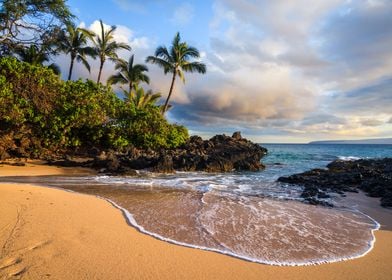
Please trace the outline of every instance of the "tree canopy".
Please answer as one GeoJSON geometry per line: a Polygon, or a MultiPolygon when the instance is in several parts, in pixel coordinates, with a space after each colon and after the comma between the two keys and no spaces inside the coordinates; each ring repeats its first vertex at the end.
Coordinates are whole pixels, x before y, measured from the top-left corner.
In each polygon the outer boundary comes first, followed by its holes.
{"type": "Polygon", "coordinates": [[[0,9],[0,42],[1,46],[0,55],[9,54],[16,45],[25,45],[36,44],[45,45],[50,44],[57,39],[57,36],[64,24],[71,22],[74,17],[66,5],[64,0],[3,0],[0,9]]]}
{"type": "Polygon", "coordinates": [[[189,136],[186,128],[176,124],[170,124],[163,115],[171,106],[169,102],[177,75],[185,83],[184,72],[206,73],[206,66],[198,60],[200,55],[198,50],[182,41],[179,33],[174,37],[170,50],[163,46],[157,48],[154,56],[149,56],[146,61],[162,67],[165,74],[172,73],[172,81],[167,99],[164,105],[158,104],[162,94],[140,86],[141,83],[149,84],[148,67],[143,64],[136,64],[133,53],[126,62],[119,55],[120,50],[132,50],[128,44],[116,41],[116,26],[107,27],[100,19],[100,30],[96,33],[77,26],[74,22],[75,17],[71,13],[64,0],[2,0],[0,8],[0,159],[9,156],[37,158],[65,152],[70,150],[87,149],[93,146],[102,149],[124,150],[135,147],[149,149],[174,148],[185,143],[189,136]],[[71,80],[75,62],[82,63],[90,73],[91,67],[88,58],[99,59],[99,68],[97,82],[89,80],[71,80]],[[70,57],[67,81],[61,80],[59,67],[53,63],[53,57],[62,52],[70,57]],[[106,86],[101,84],[102,71],[107,59],[115,63],[115,73],[111,75],[106,86]],[[114,84],[128,85],[128,90],[124,90],[125,99],[120,99],[111,87],[114,84]]]}
{"type": "Polygon", "coordinates": [[[147,72],[148,70],[147,66],[140,64],[134,64],[134,55],[131,55],[128,61],[121,60],[117,61],[115,69],[120,71],[108,79],[109,84],[129,84],[129,94],[135,86],[136,88],[140,82],[144,82],[149,84],[150,80],[148,76],[143,72],[147,72]]]}
{"type": "Polygon", "coordinates": [[[194,47],[190,46],[185,42],[181,42],[181,38],[179,32],[177,32],[172,42],[172,44],[169,50],[164,46],[161,46],[156,49],[154,56],[148,56],[146,61],[157,65],[163,69],[165,74],[172,73],[172,78],[171,85],[169,91],[168,96],[163,107],[162,112],[165,113],[168,108],[168,104],[172,94],[175,82],[177,75],[185,84],[185,79],[184,72],[195,72],[203,74],[207,73],[206,72],[206,65],[198,61],[191,61],[191,59],[198,59],[200,55],[199,51],[194,47]]]}

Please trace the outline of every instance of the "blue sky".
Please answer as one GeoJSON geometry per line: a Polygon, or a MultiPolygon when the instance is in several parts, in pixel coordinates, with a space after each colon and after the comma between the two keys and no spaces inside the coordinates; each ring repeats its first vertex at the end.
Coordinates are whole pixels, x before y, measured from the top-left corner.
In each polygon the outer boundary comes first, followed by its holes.
{"type": "MultiPolygon", "coordinates": [[[[185,124],[192,133],[207,137],[217,133],[229,134],[240,129],[245,136],[260,142],[304,142],[323,139],[351,139],[392,137],[392,16],[392,2],[388,0],[315,0],[311,2],[304,0],[287,1],[247,0],[178,1],[174,0],[133,0],[81,1],[71,0],[66,2],[78,18],[79,24],[93,30],[98,29],[97,20],[102,19],[106,25],[117,25],[117,39],[129,43],[139,63],[143,63],[146,56],[152,54],[158,45],[169,45],[175,33],[179,30],[183,39],[200,50],[209,72],[205,75],[187,75],[185,85],[178,81],[173,96],[173,109],[167,114],[171,121],[185,124]]],[[[170,84],[170,78],[155,66],[149,65],[151,84],[147,86],[166,95],[170,84]]],[[[96,62],[92,62],[93,68],[91,75],[78,64],[74,77],[96,78],[96,62]]],[[[61,56],[56,59],[65,73],[69,63],[69,57],[61,56]]],[[[113,66],[109,62],[104,68],[104,79],[114,72],[113,66]]],[[[131,53],[121,52],[122,58],[128,58],[131,53]]]]}

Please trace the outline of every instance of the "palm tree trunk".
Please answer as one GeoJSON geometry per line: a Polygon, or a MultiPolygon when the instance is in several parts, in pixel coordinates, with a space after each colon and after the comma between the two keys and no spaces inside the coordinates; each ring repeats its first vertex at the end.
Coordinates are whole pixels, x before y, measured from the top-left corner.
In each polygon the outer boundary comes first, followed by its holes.
{"type": "Polygon", "coordinates": [[[174,87],[176,76],[176,72],[178,71],[174,70],[173,73],[172,81],[171,84],[168,96],[166,100],[162,111],[162,115],[164,115],[167,110],[168,104],[169,101],[174,87]]]}
{"type": "Polygon", "coordinates": [[[131,80],[129,83],[129,95],[131,96],[132,89],[133,83],[131,80]]]}
{"type": "Polygon", "coordinates": [[[97,82],[98,85],[100,83],[101,75],[104,63],[103,59],[102,61],[101,59],[99,71],[97,82]]]}
{"type": "Polygon", "coordinates": [[[74,59],[76,58],[72,57],[71,56],[71,61],[69,70],[68,79],[69,80],[71,80],[72,73],[74,64],[74,59]]]}

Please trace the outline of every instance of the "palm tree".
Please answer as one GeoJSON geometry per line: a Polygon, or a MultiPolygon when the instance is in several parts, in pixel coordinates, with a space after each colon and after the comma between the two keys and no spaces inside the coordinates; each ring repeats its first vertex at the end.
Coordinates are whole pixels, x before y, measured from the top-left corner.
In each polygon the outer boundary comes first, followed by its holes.
{"type": "Polygon", "coordinates": [[[141,64],[134,64],[134,54],[129,59],[129,61],[119,60],[116,64],[115,69],[120,71],[116,74],[111,76],[107,81],[111,84],[118,84],[116,83],[125,84],[129,84],[129,93],[131,93],[133,87],[138,85],[140,82],[144,82],[148,84],[150,80],[148,76],[143,73],[148,71],[148,69],[145,65],[141,64]]]}
{"type": "Polygon", "coordinates": [[[116,26],[111,26],[110,29],[105,31],[102,20],[100,20],[101,34],[95,34],[93,41],[95,48],[96,53],[99,57],[100,61],[99,73],[98,74],[97,83],[100,82],[103,66],[107,58],[115,62],[118,60],[118,56],[116,52],[121,49],[132,50],[130,46],[124,43],[120,43],[115,41],[113,35],[116,29],[116,26]]]}
{"type": "Polygon", "coordinates": [[[136,85],[134,87],[134,92],[130,91],[131,92],[128,92],[124,90],[125,97],[125,101],[129,103],[132,103],[136,108],[140,109],[144,108],[148,106],[154,106],[159,99],[160,99],[161,95],[160,93],[153,93],[151,89],[146,92],[142,87],[140,87],[136,85]]]}
{"type": "Polygon", "coordinates": [[[180,35],[178,31],[173,40],[169,51],[165,46],[161,46],[156,49],[154,56],[148,56],[146,61],[157,65],[163,69],[165,74],[172,73],[172,79],[170,89],[166,100],[162,110],[163,115],[167,111],[170,98],[175,84],[176,76],[179,76],[181,80],[185,83],[184,72],[197,72],[202,74],[206,73],[206,65],[200,62],[196,61],[189,61],[190,58],[199,58],[200,56],[199,51],[194,47],[190,46],[185,42],[181,42],[180,35]]]}
{"type": "MultiPolygon", "coordinates": [[[[48,52],[43,48],[40,48],[36,45],[29,45],[31,46],[27,47],[18,48],[15,52],[18,56],[21,61],[29,63],[33,65],[44,65],[45,62],[49,62],[50,60],[48,52]]],[[[47,66],[47,67],[51,69],[55,74],[59,74],[61,73],[60,69],[58,65],[54,63],[51,64],[47,66]]]]}
{"type": "Polygon", "coordinates": [[[59,43],[59,50],[66,54],[70,54],[71,58],[68,76],[68,80],[70,81],[72,74],[75,58],[77,62],[81,62],[87,69],[90,73],[90,66],[87,60],[87,56],[95,57],[95,50],[91,47],[87,46],[88,40],[93,38],[94,33],[85,29],[76,27],[72,24],[68,24],[65,31],[61,32],[59,43]]]}

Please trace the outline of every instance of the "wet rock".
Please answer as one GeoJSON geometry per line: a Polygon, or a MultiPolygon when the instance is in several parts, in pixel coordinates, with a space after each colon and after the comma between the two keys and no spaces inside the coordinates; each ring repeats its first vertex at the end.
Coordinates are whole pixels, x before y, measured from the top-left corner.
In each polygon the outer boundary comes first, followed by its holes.
{"type": "Polygon", "coordinates": [[[259,170],[264,168],[260,161],[263,156],[267,153],[266,149],[244,138],[238,133],[234,133],[232,137],[224,135],[217,135],[208,140],[204,140],[198,136],[191,136],[187,143],[177,149],[156,151],[148,150],[134,150],[124,155],[116,155],[120,166],[126,166],[136,170],[145,169],[155,172],[166,173],[171,173],[175,171],[195,171],[218,172],[227,172],[244,170],[253,171],[259,170]]]}
{"type": "Polygon", "coordinates": [[[266,168],[260,161],[263,156],[267,153],[268,150],[242,137],[240,133],[236,132],[232,137],[224,135],[217,135],[208,140],[204,140],[198,136],[191,136],[187,143],[176,149],[163,149],[158,151],[150,150],[140,150],[135,148],[131,149],[124,153],[109,151],[96,152],[94,160],[81,163],[75,162],[69,157],[64,160],[50,163],[64,166],[81,166],[94,168],[102,172],[110,174],[124,174],[124,172],[132,173],[135,170],[147,170],[162,173],[171,173],[175,171],[195,171],[218,172],[245,171],[256,171],[266,168]]]}
{"type": "Polygon", "coordinates": [[[392,158],[385,158],[383,159],[364,159],[353,161],[346,161],[336,160],[327,165],[327,169],[315,169],[286,177],[280,177],[278,181],[286,183],[300,185],[304,186],[302,197],[309,201],[316,202],[320,199],[326,198],[327,192],[342,194],[345,192],[358,192],[358,190],[362,190],[372,197],[381,197],[381,206],[388,207],[392,207],[392,158]]]}

